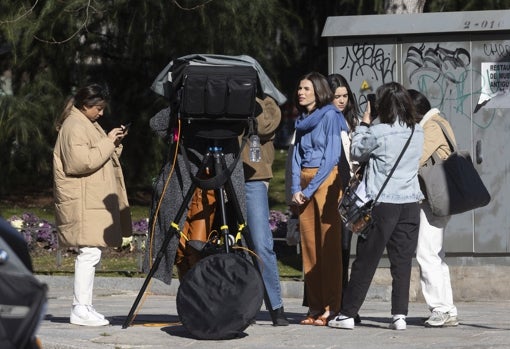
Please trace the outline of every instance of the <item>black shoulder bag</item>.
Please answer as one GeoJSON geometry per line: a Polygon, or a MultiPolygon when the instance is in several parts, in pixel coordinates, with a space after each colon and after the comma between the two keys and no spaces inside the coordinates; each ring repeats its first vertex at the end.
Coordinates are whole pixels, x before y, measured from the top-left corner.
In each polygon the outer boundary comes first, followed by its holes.
{"type": "Polygon", "coordinates": [[[356,193],[356,192],[361,180],[356,175],[352,177],[348,185],[345,189],[341,200],[338,207],[341,218],[347,229],[365,239],[373,223],[372,210],[388,182],[395,170],[403,155],[410,143],[414,131],[414,127],[413,125],[411,134],[395,163],[378,193],[376,198],[365,203],[356,193]]]}
{"type": "Polygon", "coordinates": [[[435,216],[447,216],[462,213],[474,209],[485,206],[490,202],[491,197],[480,176],[474,166],[470,156],[469,152],[459,150],[443,124],[433,119],[439,125],[449,145],[451,152],[447,159],[443,160],[438,156],[437,151],[429,158],[424,166],[420,168],[418,173],[422,186],[422,191],[425,195],[431,208],[432,212],[435,216]]]}

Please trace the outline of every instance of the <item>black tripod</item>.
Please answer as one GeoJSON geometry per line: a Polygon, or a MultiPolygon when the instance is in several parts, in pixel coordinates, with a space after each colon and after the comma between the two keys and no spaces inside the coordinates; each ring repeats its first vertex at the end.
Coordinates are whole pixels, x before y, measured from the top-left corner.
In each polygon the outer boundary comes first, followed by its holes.
{"type": "MultiPolygon", "coordinates": [[[[233,207],[239,229],[246,242],[248,248],[252,249],[253,245],[249,231],[244,220],[241,208],[237,199],[231,179],[231,175],[239,159],[240,155],[236,156],[234,161],[228,168],[221,146],[215,145],[209,148],[202,161],[195,176],[192,175],[185,148],[181,145],[181,151],[191,177],[192,183],[186,194],[166,235],[154,262],[138,294],[122,327],[124,329],[130,326],[133,319],[134,313],[154,274],[156,272],[173,235],[174,234],[180,235],[178,223],[186,210],[196,188],[207,189],[214,189],[216,198],[217,207],[219,211],[221,222],[220,234],[223,240],[222,247],[225,253],[231,253],[230,232],[227,221],[226,202],[226,197],[233,207]],[[214,166],[215,176],[207,179],[201,179],[197,177],[203,172],[212,158],[214,166]]],[[[260,270],[255,256],[252,256],[252,263],[260,274],[260,270]]],[[[264,298],[268,306],[271,307],[267,292],[264,286],[264,298]]],[[[241,149],[245,146],[244,140],[241,149]]]]}

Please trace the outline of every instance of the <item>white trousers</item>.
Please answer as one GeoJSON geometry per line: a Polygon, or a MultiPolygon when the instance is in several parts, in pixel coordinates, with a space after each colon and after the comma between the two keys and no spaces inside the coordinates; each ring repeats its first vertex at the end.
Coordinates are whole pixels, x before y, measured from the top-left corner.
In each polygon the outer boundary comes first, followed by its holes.
{"type": "Polygon", "coordinates": [[[93,286],[95,274],[95,269],[101,258],[101,250],[96,247],[83,247],[79,249],[79,254],[76,258],[75,263],[74,286],[73,301],[73,305],[92,305],[93,286]]]}
{"type": "Polygon", "coordinates": [[[453,303],[452,289],[450,278],[449,268],[445,260],[445,252],[443,247],[444,233],[444,229],[450,218],[451,217],[438,217],[433,215],[428,203],[425,199],[420,206],[420,224],[418,241],[416,255],[417,261],[420,267],[420,279],[422,292],[429,309],[433,311],[449,312],[451,316],[457,316],[457,309],[453,303]]]}

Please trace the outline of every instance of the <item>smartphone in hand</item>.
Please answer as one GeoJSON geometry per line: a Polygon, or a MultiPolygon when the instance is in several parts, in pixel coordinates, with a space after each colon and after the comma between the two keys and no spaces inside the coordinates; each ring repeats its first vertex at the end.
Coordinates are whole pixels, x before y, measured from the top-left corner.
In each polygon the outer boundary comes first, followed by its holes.
{"type": "Polygon", "coordinates": [[[123,132],[126,133],[128,132],[132,123],[130,122],[128,123],[127,124],[122,126],[123,132]]]}
{"type": "Polygon", "coordinates": [[[372,119],[374,119],[376,118],[378,114],[375,103],[376,98],[375,94],[371,93],[369,94],[367,94],[367,98],[368,102],[370,105],[370,115],[372,119]]]}

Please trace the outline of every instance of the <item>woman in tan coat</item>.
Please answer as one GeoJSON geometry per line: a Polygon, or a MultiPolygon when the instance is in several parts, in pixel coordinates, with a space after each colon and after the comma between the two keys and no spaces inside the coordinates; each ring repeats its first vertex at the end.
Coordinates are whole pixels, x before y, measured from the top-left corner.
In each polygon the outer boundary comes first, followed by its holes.
{"type": "Polygon", "coordinates": [[[68,101],[57,126],[58,134],[53,155],[55,209],[60,247],[79,247],[79,252],[75,262],[75,271],[73,301],[70,319],[70,323],[86,326],[99,326],[108,325],[109,321],[92,307],[92,297],[95,268],[101,257],[100,247],[114,247],[122,245],[122,237],[132,235],[131,219],[123,175],[119,160],[122,149],[121,141],[127,133],[123,127],[113,129],[107,134],[97,122],[106,107],[106,91],[99,85],[93,84],[82,88],[68,101]]]}
{"type": "MultiPolygon", "coordinates": [[[[419,234],[416,252],[416,259],[420,268],[420,282],[423,295],[431,314],[423,324],[427,327],[453,327],[458,325],[458,312],[453,300],[453,295],[449,268],[446,262],[446,252],[443,245],[444,239],[444,232],[450,216],[440,217],[434,216],[427,200],[423,200],[420,206],[420,223],[419,234]]],[[[432,108],[426,96],[416,90],[408,90],[411,96],[418,112],[417,122],[424,128],[424,142],[423,151],[420,161],[420,166],[424,166],[435,152],[441,159],[445,159],[451,154],[451,148],[441,128],[440,124],[445,128],[452,141],[456,142],[452,127],[437,108],[432,108]]]]}

